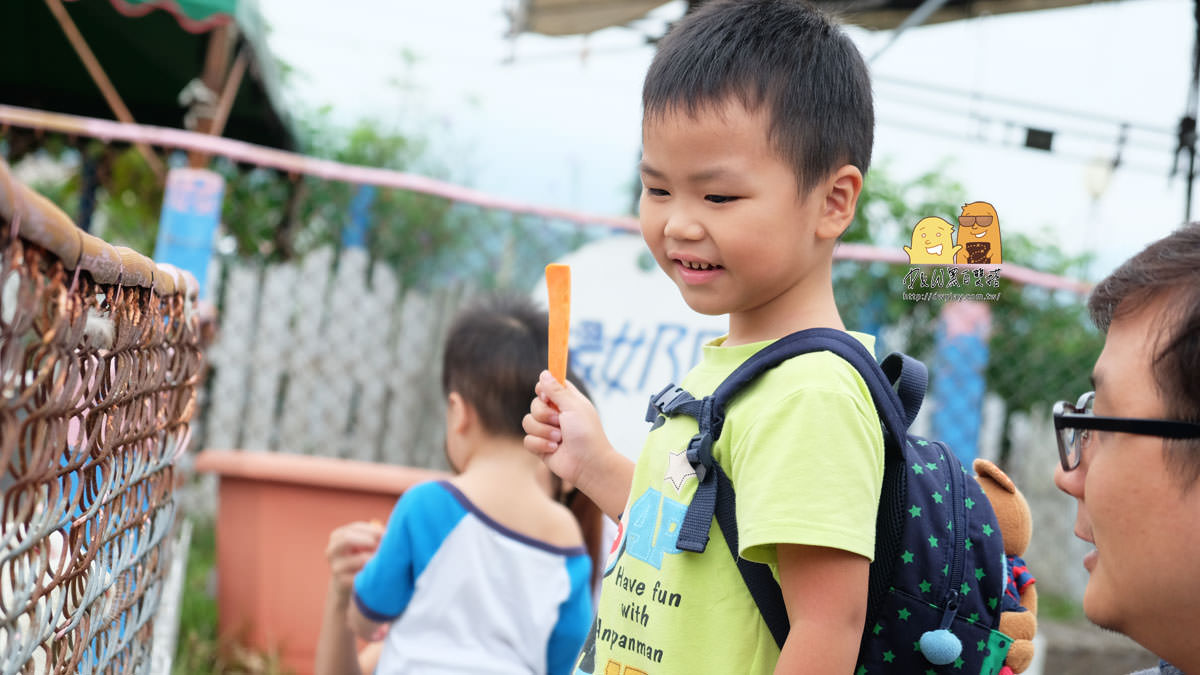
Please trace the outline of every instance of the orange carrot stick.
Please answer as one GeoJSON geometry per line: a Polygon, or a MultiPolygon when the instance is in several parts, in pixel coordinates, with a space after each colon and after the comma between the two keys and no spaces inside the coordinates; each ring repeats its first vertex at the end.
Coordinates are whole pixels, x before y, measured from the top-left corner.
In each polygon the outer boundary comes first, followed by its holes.
{"type": "Polygon", "coordinates": [[[568,359],[568,339],[569,333],[571,288],[570,267],[564,264],[553,263],[546,266],[545,273],[549,303],[548,344],[548,367],[552,375],[561,383],[565,383],[568,359]]]}

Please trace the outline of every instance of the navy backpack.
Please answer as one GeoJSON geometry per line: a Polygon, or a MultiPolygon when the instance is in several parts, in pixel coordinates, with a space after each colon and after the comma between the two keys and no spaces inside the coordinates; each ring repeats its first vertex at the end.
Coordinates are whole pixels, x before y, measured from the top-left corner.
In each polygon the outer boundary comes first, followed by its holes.
{"type": "Polygon", "coordinates": [[[994,675],[1001,669],[1012,640],[997,630],[1001,612],[1017,608],[1005,601],[1006,562],[1001,533],[988,498],[949,448],[943,442],[926,440],[907,434],[924,397],[928,373],[922,362],[895,352],[880,364],[858,340],[841,331],[814,327],[779,339],[744,362],[708,396],[698,400],[673,384],[652,397],[646,421],[682,413],[698,419],[699,431],[690,441],[687,454],[700,482],[686,513],[675,546],[701,554],[706,547],[710,525],[714,517],[767,626],[781,647],[790,627],[782,594],[768,566],[739,558],[734,490],[728,476],[712,458],[711,447],[720,434],[726,410],[745,386],[767,370],[792,357],[816,351],[830,351],[850,363],[864,379],[882,422],[885,450],[885,466],[876,526],[875,555],[870,567],[867,616],[855,674],[894,673],[978,673],[994,675]]]}

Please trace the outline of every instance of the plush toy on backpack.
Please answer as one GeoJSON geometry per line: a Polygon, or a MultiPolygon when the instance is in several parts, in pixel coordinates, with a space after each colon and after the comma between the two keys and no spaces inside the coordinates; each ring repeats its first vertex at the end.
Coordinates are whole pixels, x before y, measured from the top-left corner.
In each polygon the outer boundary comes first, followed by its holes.
{"type": "Polygon", "coordinates": [[[1004,664],[1013,673],[1022,673],[1027,669],[1034,655],[1033,639],[1036,633],[1037,592],[1034,578],[1028,572],[1020,556],[1026,551],[1032,536],[1032,520],[1030,508],[1026,500],[1010,478],[997,466],[988,460],[975,459],[973,465],[977,481],[990,501],[1001,531],[1009,570],[1004,599],[1006,607],[1015,608],[1002,612],[998,630],[1014,639],[1004,664]]]}

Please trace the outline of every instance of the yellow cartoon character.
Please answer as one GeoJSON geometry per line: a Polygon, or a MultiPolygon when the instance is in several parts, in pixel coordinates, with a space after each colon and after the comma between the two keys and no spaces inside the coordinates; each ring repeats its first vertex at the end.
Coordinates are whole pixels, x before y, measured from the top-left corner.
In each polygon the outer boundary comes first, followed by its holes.
{"type": "Polygon", "coordinates": [[[954,244],[952,240],[953,225],[944,219],[936,217],[927,217],[919,221],[914,228],[912,235],[912,245],[903,247],[908,255],[911,264],[942,264],[947,265],[954,264],[955,256],[961,247],[954,244]]]}
{"type": "Polygon", "coordinates": [[[964,204],[959,220],[958,244],[962,245],[962,250],[957,253],[955,264],[998,264],[1002,262],[1001,239],[998,217],[994,208],[990,203],[980,201],[964,204]]]}

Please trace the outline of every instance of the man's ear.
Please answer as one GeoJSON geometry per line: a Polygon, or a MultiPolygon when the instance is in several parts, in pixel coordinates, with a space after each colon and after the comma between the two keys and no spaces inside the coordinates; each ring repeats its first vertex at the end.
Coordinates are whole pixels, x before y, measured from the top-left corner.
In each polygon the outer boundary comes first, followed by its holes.
{"type": "Polygon", "coordinates": [[[817,234],[822,239],[836,240],[843,234],[853,220],[863,183],[862,172],[856,167],[847,163],[831,174],[816,188],[818,192],[817,196],[822,199],[821,211],[817,234]]]}

